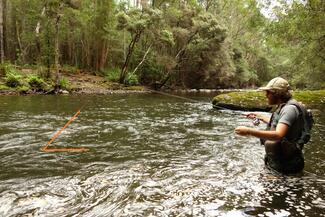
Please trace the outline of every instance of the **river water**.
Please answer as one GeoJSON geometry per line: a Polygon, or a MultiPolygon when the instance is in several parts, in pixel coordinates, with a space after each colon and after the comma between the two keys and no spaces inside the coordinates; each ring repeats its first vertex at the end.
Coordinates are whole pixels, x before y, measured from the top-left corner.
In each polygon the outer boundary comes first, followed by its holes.
{"type": "MultiPolygon", "coordinates": [[[[305,171],[303,175],[295,176],[281,176],[265,169],[263,161],[264,150],[256,138],[236,136],[232,131],[237,125],[254,126],[240,112],[218,111],[213,109],[210,101],[212,96],[186,96],[198,101],[192,101],[156,94],[140,94],[122,95],[61,96],[0,96],[0,216],[239,216],[325,216],[325,166],[324,141],[325,117],[319,112],[325,109],[325,104],[313,105],[313,111],[317,122],[313,131],[312,140],[305,148],[305,171]],[[90,148],[89,152],[79,153],[45,153],[40,150],[83,104],[85,105],[77,119],[51,144],[49,148],[76,147],[90,148]]],[[[265,128],[262,123],[258,128],[265,128]]]]}

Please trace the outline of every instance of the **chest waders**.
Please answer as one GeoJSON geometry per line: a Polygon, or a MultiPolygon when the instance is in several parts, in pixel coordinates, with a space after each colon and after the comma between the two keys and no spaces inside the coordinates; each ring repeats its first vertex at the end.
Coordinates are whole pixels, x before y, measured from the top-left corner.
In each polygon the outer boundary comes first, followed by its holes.
{"type": "MultiPolygon", "coordinates": [[[[261,140],[261,142],[265,147],[265,152],[266,152],[264,160],[266,165],[272,169],[285,174],[290,174],[299,172],[303,170],[304,166],[304,160],[302,150],[304,144],[300,144],[300,137],[295,139],[294,141],[290,141],[285,137],[280,141],[261,140]]],[[[279,122],[280,117],[280,113],[284,106],[290,104],[294,104],[289,102],[286,104],[280,105],[277,109],[272,115],[269,123],[267,126],[266,130],[275,130],[279,122]]],[[[299,113],[298,118],[302,118],[303,114],[298,107],[299,113]]]]}

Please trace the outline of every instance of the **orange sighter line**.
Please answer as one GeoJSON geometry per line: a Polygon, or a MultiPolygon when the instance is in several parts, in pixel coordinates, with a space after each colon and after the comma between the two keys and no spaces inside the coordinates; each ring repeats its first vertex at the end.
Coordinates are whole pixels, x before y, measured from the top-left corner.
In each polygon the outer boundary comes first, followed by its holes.
{"type": "Polygon", "coordinates": [[[90,150],[87,148],[54,148],[46,149],[42,148],[41,150],[48,153],[61,152],[85,152],[90,150]]]}
{"type": "Polygon", "coordinates": [[[80,113],[80,108],[75,114],[75,115],[71,117],[69,121],[65,124],[63,128],[62,128],[51,138],[49,142],[42,147],[41,150],[45,152],[82,152],[89,151],[89,149],[85,148],[55,148],[49,149],[48,147],[63,131],[69,125],[80,113]]]}

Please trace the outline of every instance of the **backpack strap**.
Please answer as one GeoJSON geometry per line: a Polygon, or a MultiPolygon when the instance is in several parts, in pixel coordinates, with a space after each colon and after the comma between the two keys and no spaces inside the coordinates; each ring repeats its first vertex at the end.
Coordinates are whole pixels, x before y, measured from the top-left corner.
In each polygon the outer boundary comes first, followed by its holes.
{"type": "Polygon", "coordinates": [[[268,123],[267,128],[269,130],[275,128],[276,128],[277,125],[279,121],[280,117],[280,114],[281,110],[288,104],[282,104],[278,106],[275,112],[273,112],[271,118],[270,117],[270,122],[268,123]]]}
{"type": "MultiPolygon", "coordinates": [[[[306,109],[302,104],[293,99],[292,99],[287,102],[287,103],[279,105],[275,112],[272,115],[270,121],[267,126],[266,130],[268,130],[272,129],[276,127],[280,118],[280,113],[283,108],[288,105],[293,105],[298,109],[299,115],[300,116],[297,117],[302,116],[303,120],[303,128],[301,134],[295,141],[290,141],[296,144],[298,149],[302,150],[304,144],[308,143],[310,139],[311,135],[311,129],[314,122],[311,112],[307,110],[306,109]]],[[[283,141],[287,141],[290,142],[284,136],[283,141]]],[[[264,144],[265,140],[261,139],[261,143],[264,144]]]]}
{"type": "MultiPolygon", "coordinates": [[[[282,109],[285,105],[286,104],[282,104],[280,105],[275,109],[277,110],[273,112],[270,119],[269,123],[267,125],[266,130],[268,130],[275,129],[277,125],[280,118],[280,113],[282,109]]],[[[263,146],[266,140],[264,139],[260,139],[260,142],[263,146]]]]}
{"type": "Polygon", "coordinates": [[[301,149],[303,148],[304,144],[308,143],[308,142],[310,139],[310,134],[307,118],[306,120],[307,115],[307,111],[303,105],[295,100],[291,99],[293,100],[289,100],[286,105],[294,105],[298,110],[299,111],[299,115],[302,115],[303,119],[304,125],[302,132],[298,140],[296,141],[300,148],[301,149]]]}

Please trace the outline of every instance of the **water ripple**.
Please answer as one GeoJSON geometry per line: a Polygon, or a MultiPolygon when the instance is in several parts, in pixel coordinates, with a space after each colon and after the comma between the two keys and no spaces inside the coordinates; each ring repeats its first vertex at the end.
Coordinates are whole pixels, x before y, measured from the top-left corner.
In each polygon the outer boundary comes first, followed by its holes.
{"type": "Polygon", "coordinates": [[[26,108],[11,107],[11,98],[3,105],[8,109],[0,115],[0,216],[234,216],[287,216],[291,215],[312,216],[321,216],[325,209],[324,190],[325,179],[320,175],[324,173],[322,144],[324,122],[318,122],[313,133],[313,140],[306,148],[306,174],[300,177],[281,176],[264,168],[263,161],[264,150],[254,138],[237,136],[232,132],[237,125],[254,126],[240,112],[218,111],[212,109],[210,103],[191,102],[148,94],[129,96],[99,96],[82,99],[90,102],[80,115],[54,142],[50,147],[88,147],[91,151],[83,153],[44,153],[39,150],[65,123],[80,104],[79,97],[50,97],[16,98],[15,102],[22,101],[26,108]]]}

